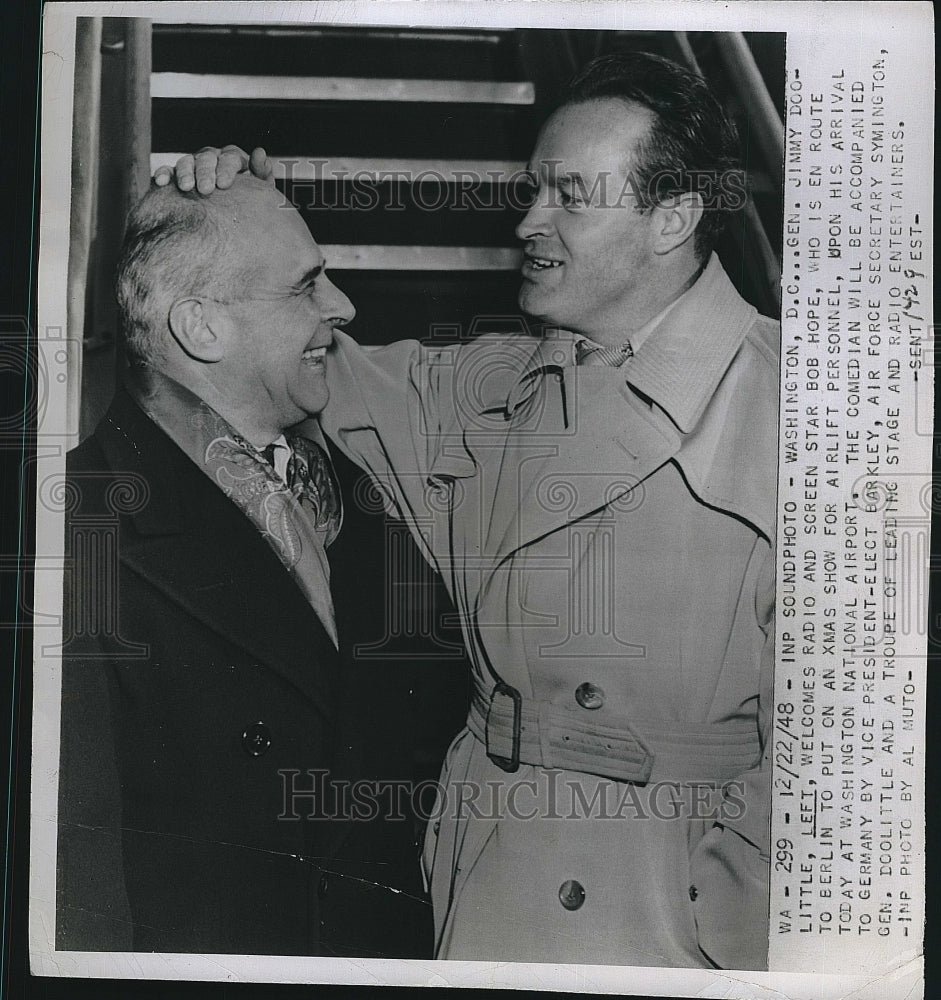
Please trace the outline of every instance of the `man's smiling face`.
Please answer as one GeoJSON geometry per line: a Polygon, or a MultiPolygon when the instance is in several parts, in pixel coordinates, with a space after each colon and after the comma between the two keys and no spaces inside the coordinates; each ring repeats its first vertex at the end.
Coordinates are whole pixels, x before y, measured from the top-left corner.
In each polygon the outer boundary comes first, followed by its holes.
{"type": "Polygon", "coordinates": [[[640,213],[629,177],[638,144],[647,138],[653,118],[645,108],[614,98],[601,98],[562,107],[549,118],[540,134],[529,165],[536,183],[535,201],[515,233],[525,243],[519,304],[525,311],[546,324],[580,333],[598,342],[618,342],[618,329],[630,315],[637,290],[653,279],[655,215],[640,213]]]}
{"type": "Polygon", "coordinates": [[[223,303],[229,323],[228,347],[222,363],[227,383],[239,386],[239,393],[259,421],[284,429],[321,410],[330,398],[325,380],[325,351],[332,342],[334,328],[350,321],[356,313],[348,299],[327,277],[324,257],[298,212],[283,203],[274,188],[251,204],[243,236],[236,242],[248,255],[244,292],[223,303]]]}

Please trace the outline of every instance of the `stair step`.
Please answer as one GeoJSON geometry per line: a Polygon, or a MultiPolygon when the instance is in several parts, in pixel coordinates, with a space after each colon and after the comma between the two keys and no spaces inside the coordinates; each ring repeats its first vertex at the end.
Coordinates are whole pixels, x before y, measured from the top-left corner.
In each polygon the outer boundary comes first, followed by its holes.
{"type": "Polygon", "coordinates": [[[429,272],[352,270],[338,272],[334,270],[330,276],[350,298],[358,312],[349,330],[363,344],[381,344],[404,338],[425,339],[434,335],[435,341],[459,339],[473,331],[482,333],[488,316],[494,318],[489,325],[506,330],[526,329],[520,318],[517,299],[520,283],[520,274],[508,271],[466,272],[429,272]]]}
{"type": "Polygon", "coordinates": [[[516,33],[511,30],[461,31],[457,30],[314,27],[306,24],[273,27],[184,24],[165,24],[153,22],[153,68],[155,72],[228,73],[234,68],[271,75],[302,76],[310,73],[313,66],[323,76],[349,76],[352,70],[360,77],[448,79],[510,81],[518,79],[516,33]]]}
{"type": "Polygon", "coordinates": [[[322,244],[321,249],[330,270],[405,271],[518,271],[521,261],[521,250],[497,247],[394,246],[384,245],[356,245],[322,244]]]}
{"type": "Polygon", "coordinates": [[[442,80],[328,77],[269,76],[162,72],[151,74],[151,96],[155,98],[206,99],[334,101],[357,101],[531,105],[535,102],[533,85],[528,82],[496,82],[469,80],[442,80]]]}
{"type": "MultiPolygon", "coordinates": [[[[442,182],[450,184],[502,184],[519,180],[527,168],[524,160],[463,160],[320,156],[296,154],[270,158],[277,180],[288,179],[294,183],[394,182],[442,182]]],[[[162,165],[173,166],[184,153],[178,152],[156,152],[151,154],[151,171],[162,165]]]]}
{"type": "Polygon", "coordinates": [[[160,151],[181,149],[194,150],[208,144],[234,143],[246,149],[261,145],[276,156],[297,148],[299,140],[308,139],[325,156],[525,160],[531,151],[538,126],[528,108],[505,105],[466,105],[451,103],[418,103],[403,105],[399,114],[391,113],[389,105],[378,102],[328,101],[308,104],[291,101],[257,101],[221,100],[199,103],[177,98],[155,98],[152,102],[152,150],[160,151]]]}
{"type": "MultiPolygon", "coordinates": [[[[348,183],[299,181],[295,175],[294,181],[279,181],[279,186],[296,206],[318,242],[325,243],[413,246],[519,247],[514,231],[525,212],[524,192],[503,184],[457,184],[434,180],[412,184],[407,181],[377,183],[359,178],[348,183]]],[[[163,164],[173,165],[179,158],[179,153],[151,155],[152,170],[163,164]]],[[[401,177],[447,177],[420,172],[402,173],[401,177]]],[[[478,170],[472,176],[485,176],[478,170]]]]}
{"type": "Polygon", "coordinates": [[[443,247],[451,246],[485,248],[490,247],[520,248],[514,231],[524,215],[522,211],[503,207],[508,192],[497,187],[474,191],[423,185],[417,188],[391,185],[338,191],[334,185],[325,185],[314,189],[295,186],[286,186],[285,191],[297,207],[317,242],[325,243],[443,247]],[[469,205],[478,197],[482,200],[492,193],[497,210],[474,210],[469,205]],[[423,203],[414,199],[426,197],[423,203]]]}

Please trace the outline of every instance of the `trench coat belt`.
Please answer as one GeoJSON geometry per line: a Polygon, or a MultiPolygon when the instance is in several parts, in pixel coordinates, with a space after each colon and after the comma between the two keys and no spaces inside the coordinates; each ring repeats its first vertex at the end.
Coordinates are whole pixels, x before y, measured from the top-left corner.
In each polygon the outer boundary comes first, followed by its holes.
{"type": "Polygon", "coordinates": [[[524,697],[501,681],[495,687],[474,674],[475,687],[467,722],[468,728],[485,746],[490,757],[507,771],[515,771],[520,763],[587,773],[620,781],[643,783],[651,781],[713,782],[729,780],[758,765],[761,752],[756,724],[745,721],[705,724],[647,720],[642,724],[606,711],[588,711],[574,704],[572,708],[524,697]]]}

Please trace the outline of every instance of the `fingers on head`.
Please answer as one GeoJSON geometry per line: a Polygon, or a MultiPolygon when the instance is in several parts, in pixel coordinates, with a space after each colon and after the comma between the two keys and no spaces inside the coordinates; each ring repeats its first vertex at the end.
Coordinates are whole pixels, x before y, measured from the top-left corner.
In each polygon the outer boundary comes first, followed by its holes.
{"type": "Polygon", "coordinates": [[[231,186],[236,176],[245,169],[247,161],[245,154],[237,147],[227,147],[222,150],[217,163],[215,182],[218,188],[225,189],[231,186]]]}
{"type": "Polygon", "coordinates": [[[250,168],[252,173],[259,178],[269,180],[273,180],[273,167],[263,147],[256,147],[252,152],[250,160],[250,168]]]}
{"type": "Polygon", "coordinates": [[[196,187],[200,194],[209,195],[216,187],[216,175],[219,157],[216,150],[203,150],[196,154],[195,163],[195,173],[196,187]]]}
{"type": "Polygon", "coordinates": [[[190,154],[186,154],[179,159],[175,165],[176,183],[178,188],[183,191],[188,191],[193,189],[195,183],[194,168],[194,157],[190,154]]]}

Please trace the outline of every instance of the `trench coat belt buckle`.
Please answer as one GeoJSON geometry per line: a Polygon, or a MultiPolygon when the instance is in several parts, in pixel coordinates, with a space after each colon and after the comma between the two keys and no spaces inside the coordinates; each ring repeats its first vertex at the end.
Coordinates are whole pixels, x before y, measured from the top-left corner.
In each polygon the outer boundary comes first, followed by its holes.
{"type": "Polygon", "coordinates": [[[756,729],[745,724],[692,726],[680,725],[672,730],[654,721],[644,731],[621,716],[582,718],[576,711],[523,696],[518,690],[500,680],[492,689],[477,676],[467,724],[470,731],[483,743],[491,760],[505,771],[516,772],[521,763],[584,772],[617,780],[643,784],[652,780],[702,781],[731,779],[755,766],[760,758],[760,743],[756,729]]]}
{"type": "Polygon", "coordinates": [[[491,695],[485,723],[487,752],[491,760],[504,770],[510,773],[516,772],[519,768],[521,759],[522,711],[522,695],[518,690],[500,680],[496,684],[491,695]],[[496,720],[500,716],[502,725],[498,727],[496,720]],[[505,720],[508,711],[510,721],[505,720]]]}

